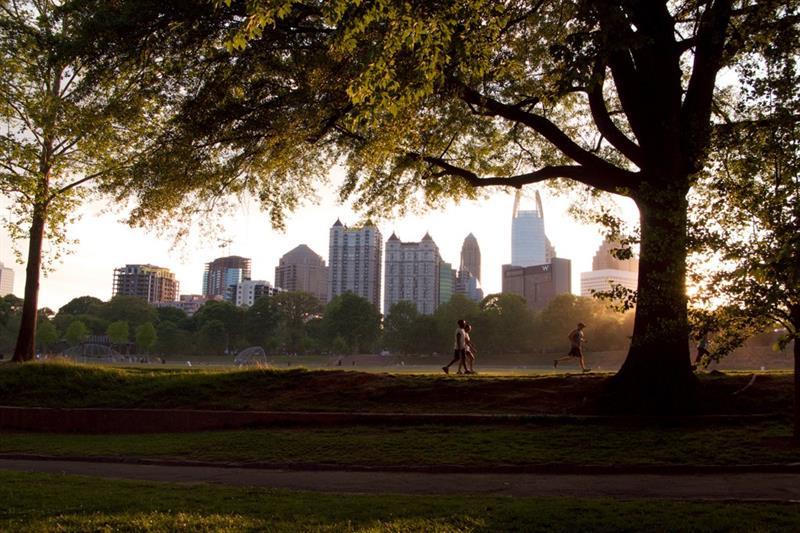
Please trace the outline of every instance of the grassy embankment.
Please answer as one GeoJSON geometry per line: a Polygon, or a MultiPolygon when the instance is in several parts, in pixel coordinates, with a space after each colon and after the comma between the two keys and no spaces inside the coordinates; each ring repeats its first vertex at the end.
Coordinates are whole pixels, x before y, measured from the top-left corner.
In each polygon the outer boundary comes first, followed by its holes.
{"type": "MultiPolygon", "coordinates": [[[[365,427],[282,429],[146,435],[63,435],[4,433],[0,439],[0,452],[74,456],[173,458],[219,461],[385,466],[462,464],[475,466],[563,464],[632,465],[697,464],[718,465],[800,462],[800,450],[786,446],[791,432],[788,423],[778,420],[702,427],[635,427],[594,424],[529,425],[517,427],[466,426],[365,427]]],[[[402,375],[292,370],[203,371],[135,368],[127,369],[61,364],[32,364],[0,366],[0,405],[68,407],[107,407],[241,409],[332,411],[508,413],[591,413],[583,399],[602,388],[602,378],[585,376],[563,377],[480,377],[463,379],[434,375],[402,375]]],[[[729,413],[787,412],[791,405],[791,379],[787,374],[761,375],[747,391],[732,395],[748,382],[749,376],[702,377],[706,411],[729,413]]]]}
{"type": "MultiPolygon", "coordinates": [[[[526,413],[537,414],[593,414],[596,405],[588,400],[602,393],[607,375],[486,376],[458,377],[441,374],[399,374],[316,370],[200,370],[151,367],[118,368],[60,363],[43,364],[0,364],[0,405],[57,407],[155,408],[354,412],[526,413]]],[[[792,381],[789,373],[766,373],[758,376],[756,383],[741,394],[733,394],[748,382],[750,374],[743,373],[724,376],[702,376],[698,412],[708,414],[789,413],[792,405],[792,381]]]]}
{"type": "Polygon", "coordinates": [[[795,504],[716,502],[688,502],[647,500],[623,501],[600,499],[547,498],[543,499],[478,496],[403,496],[333,495],[252,488],[102,480],[87,477],[0,472],[0,530],[5,531],[416,531],[548,531],[790,531],[800,529],[800,506],[795,504]]]}

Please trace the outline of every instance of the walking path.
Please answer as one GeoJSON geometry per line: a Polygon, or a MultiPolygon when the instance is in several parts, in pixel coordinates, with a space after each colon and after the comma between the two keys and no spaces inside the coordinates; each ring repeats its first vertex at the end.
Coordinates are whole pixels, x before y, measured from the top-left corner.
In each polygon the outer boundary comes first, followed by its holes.
{"type": "Polygon", "coordinates": [[[261,470],[257,469],[200,466],[174,466],[49,460],[45,461],[0,459],[0,470],[58,473],[112,478],[183,483],[215,483],[240,486],[252,486],[337,493],[418,494],[480,494],[539,497],[549,496],[676,499],[687,500],[763,500],[800,502],[800,473],[734,473],[663,475],[655,474],[616,474],[594,475],[556,474],[528,474],[384,472],[261,470]]]}

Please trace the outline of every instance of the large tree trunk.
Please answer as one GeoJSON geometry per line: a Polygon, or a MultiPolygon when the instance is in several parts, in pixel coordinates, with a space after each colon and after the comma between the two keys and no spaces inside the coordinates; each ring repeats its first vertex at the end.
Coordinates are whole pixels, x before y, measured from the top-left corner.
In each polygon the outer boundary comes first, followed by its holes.
{"type": "Polygon", "coordinates": [[[696,379],[691,369],[688,341],[687,301],[685,281],[686,274],[687,216],[686,192],[680,187],[670,190],[660,190],[656,198],[636,199],[640,212],[641,244],[636,315],[632,340],[628,355],[622,367],[611,383],[615,408],[627,412],[659,414],[691,412],[695,405],[696,379]]]}
{"type": "Polygon", "coordinates": [[[31,227],[29,235],[29,245],[23,308],[19,332],[12,361],[17,362],[32,360],[35,355],[35,343],[38,309],[38,298],[42,247],[46,222],[46,207],[37,204],[34,208],[31,227]]]}

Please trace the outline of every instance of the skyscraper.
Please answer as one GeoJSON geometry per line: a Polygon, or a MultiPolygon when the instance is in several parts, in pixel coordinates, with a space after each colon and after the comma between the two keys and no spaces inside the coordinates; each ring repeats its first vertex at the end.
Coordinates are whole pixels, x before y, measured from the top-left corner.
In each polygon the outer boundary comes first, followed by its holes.
{"type": "Polygon", "coordinates": [[[401,242],[393,232],[386,244],[385,290],[384,301],[384,314],[388,313],[392,306],[399,301],[408,301],[414,303],[421,314],[432,314],[439,305],[440,277],[440,266],[442,262],[437,245],[427,232],[420,242],[401,242]]]}
{"type": "Polygon", "coordinates": [[[350,292],[371,301],[376,309],[380,309],[381,277],[381,267],[383,247],[382,237],[378,228],[369,223],[361,227],[349,228],[344,226],[338,218],[329,231],[329,277],[328,292],[329,300],[343,293],[350,292]]]}
{"type": "Polygon", "coordinates": [[[448,302],[452,297],[455,292],[456,278],[456,270],[453,269],[451,264],[446,262],[442,262],[439,267],[440,276],[439,277],[439,305],[442,305],[448,302]]]}
{"type": "Polygon", "coordinates": [[[0,297],[10,294],[13,294],[14,290],[14,272],[12,268],[5,267],[3,263],[0,263],[0,297]]]}
{"type": "Polygon", "coordinates": [[[112,296],[122,295],[135,296],[146,300],[151,303],[170,301],[176,301],[178,294],[178,282],[173,274],[169,269],[147,264],[129,264],[124,267],[114,269],[112,296]]]}
{"type": "Polygon", "coordinates": [[[533,310],[541,310],[557,295],[571,292],[571,260],[560,258],[554,258],[550,263],[525,267],[521,267],[513,265],[502,265],[502,292],[516,294],[525,298],[529,308],[533,310]]]}
{"type": "Polygon", "coordinates": [[[484,295],[477,278],[470,272],[466,270],[459,270],[456,278],[454,292],[456,294],[461,294],[474,301],[479,302],[483,299],[484,295]]]}
{"type": "Polygon", "coordinates": [[[638,283],[638,259],[634,258],[623,260],[618,259],[611,254],[611,250],[621,248],[621,243],[604,240],[594,257],[592,271],[581,273],[581,296],[591,297],[596,292],[609,291],[613,285],[620,285],[631,290],[636,290],[638,283]]]}
{"type": "Polygon", "coordinates": [[[208,296],[222,296],[227,300],[232,302],[236,299],[233,287],[241,281],[251,279],[251,259],[238,256],[228,256],[216,259],[206,264],[203,279],[203,295],[208,296]]]}
{"type": "Polygon", "coordinates": [[[306,245],[301,244],[281,257],[278,265],[275,269],[275,286],[288,291],[303,291],[314,295],[323,303],[328,302],[328,269],[323,258],[317,254],[306,245]]]}
{"type": "Polygon", "coordinates": [[[459,270],[470,272],[480,283],[481,277],[481,254],[479,245],[474,235],[471,232],[464,240],[461,251],[461,260],[459,270]]]}
{"type": "MultiPolygon", "coordinates": [[[[511,265],[523,267],[543,264],[547,263],[548,247],[549,242],[545,234],[541,196],[536,191],[536,210],[520,210],[521,191],[517,190],[515,197],[512,218],[512,252],[511,265]]],[[[554,250],[550,254],[555,255],[554,250]]]]}

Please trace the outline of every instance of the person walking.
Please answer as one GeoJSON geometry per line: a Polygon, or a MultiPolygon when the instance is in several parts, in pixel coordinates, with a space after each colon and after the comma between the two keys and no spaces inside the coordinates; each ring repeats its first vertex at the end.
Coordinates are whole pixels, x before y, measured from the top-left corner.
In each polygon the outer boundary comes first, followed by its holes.
{"type": "Polygon", "coordinates": [[[457,328],[455,332],[454,353],[453,359],[446,365],[441,368],[447,374],[449,374],[449,369],[454,363],[459,362],[460,367],[463,362],[465,357],[466,341],[466,336],[464,330],[466,323],[462,318],[457,321],[457,328]]]}
{"type": "Polygon", "coordinates": [[[472,330],[472,325],[465,321],[464,333],[465,331],[465,353],[461,365],[460,363],[458,373],[461,374],[463,368],[465,374],[475,374],[474,366],[475,356],[477,352],[475,345],[472,343],[470,335],[472,330]]]}
{"type": "Polygon", "coordinates": [[[702,362],[703,358],[711,354],[708,348],[708,331],[703,330],[697,340],[698,340],[696,356],[693,364],[692,365],[692,370],[696,370],[698,365],[702,362]]]}
{"type": "Polygon", "coordinates": [[[571,345],[570,350],[566,356],[554,360],[554,368],[558,367],[559,362],[575,358],[579,359],[580,366],[583,372],[589,372],[592,370],[586,367],[582,350],[582,346],[585,341],[583,330],[586,326],[583,322],[579,322],[574,330],[569,333],[568,337],[571,345]]]}

